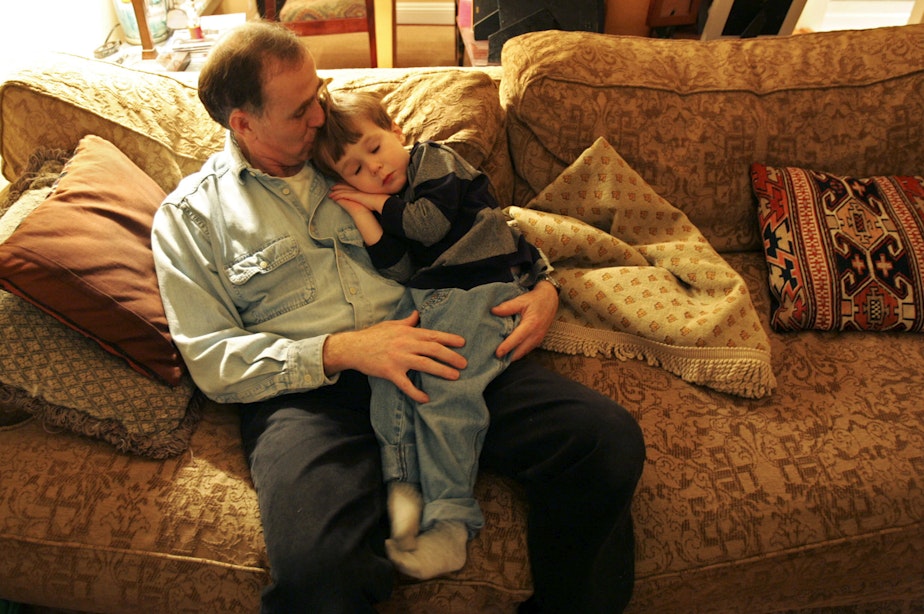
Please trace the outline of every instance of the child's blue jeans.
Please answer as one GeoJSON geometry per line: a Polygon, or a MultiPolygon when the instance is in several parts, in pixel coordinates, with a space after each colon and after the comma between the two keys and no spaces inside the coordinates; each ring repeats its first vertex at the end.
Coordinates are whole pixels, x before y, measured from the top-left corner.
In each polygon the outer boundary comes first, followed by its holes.
{"type": "Polygon", "coordinates": [[[409,288],[396,312],[396,319],[404,318],[416,309],[420,314],[420,327],[458,334],[467,340],[465,346],[456,350],[468,360],[458,380],[453,381],[418,373],[408,374],[415,385],[429,395],[430,401],[424,404],[413,402],[390,381],[370,377],[372,391],[371,420],[381,446],[384,479],[420,483],[424,504],[421,529],[426,530],[439,520],[455,520],[465,522],[471,537],[483,526],[483,516],[473,493],[479,458],[490,419],[483,395],[486,386],[509,365],[509,356],[499,360],[494,353],[498,345],[516,326],[519,317],[495,317],[490,312],[491,308],[526,291],[518,282],[484,284],[468,290],[454,288],[431,290],[409,288]]]}

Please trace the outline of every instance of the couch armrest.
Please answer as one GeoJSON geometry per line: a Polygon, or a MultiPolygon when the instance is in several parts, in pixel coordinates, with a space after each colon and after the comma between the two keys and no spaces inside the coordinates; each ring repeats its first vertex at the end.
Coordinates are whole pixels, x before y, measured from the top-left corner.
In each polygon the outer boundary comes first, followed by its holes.
{"type": "Polygon", "coordinates": [[[208,116],[197,97],[196,88],[173,77],[67,54],[52,54],[11,76],[0,88],[0,150],[4,175],[12,181],[23,172],[31,155],[39,148],[73,150],[82,136],[95,134],[112,142],[155,180],[166,191],[171,191],[181,177],[198,169],[211,153],[224,146],[224,130],[208,116]]]}

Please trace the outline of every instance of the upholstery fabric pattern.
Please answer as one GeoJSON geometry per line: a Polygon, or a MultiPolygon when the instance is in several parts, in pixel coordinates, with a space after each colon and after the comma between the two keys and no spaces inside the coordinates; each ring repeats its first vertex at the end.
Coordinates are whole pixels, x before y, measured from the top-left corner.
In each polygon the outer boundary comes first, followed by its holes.
{"type": "MultiPolygon", "coordinates": [[[[680,385],[672,374],[645,362],[538,352],[545,364],[615,399],[635,413],[646,435],[647,462],[633,505],[636,534],[636,590],[627,614],[658,612],[764,612],[891,600],[900,596],[924,598],[924,423],[915,390],[924,390],[924,369],[908,367],[924,364],[924,346],[917,335],[889,332],[805,332],[795,334],[769,333],[778,388],[765,399],[738,400],[708,388],[680,385]]],[[[731,266],[745,278],[764,327],[769,327],[767,268],[761,252],[725,254],[731,266]]]]}
{"type": "Polygon", "coordinates": [[[210,404],[186,454],[156,463],[138,457],[121,454],[106,445],[44,430],[39,424],[30,423],[0,434],[0,546],[6,554],[0,559],[0,595],[26,603],[44,604],[51,600],[75,610],[98,611],[100,603],[119,611],[188,612],[191,603],[209,603],[214,612],[257,612],[260,590],[268,579],[256,498],[239,443],[237,415],[233,409],[210,404]]]}
{"type": "Polygon", "coordinates": [[[922,149],[900,144],[924,141],[924,96],[924,72],[918,59],[924,56],[924,24],[910,27],[869,30],[863,36],[847,37],[835,32],[804,36],[712,41],[656,40],[634,37],[599,37],[587,32],[535,32],[511,40],[503,47],[501,100],[508,113],[510,148],[518,182],[513,204],[523,206],[599,137],[604,136],[663,198],[682,210],[719,252],[761,248],[748,176],[751,162],[819,169],[848,176],[919,175],[924,165],[922,149]]]}
{"type": "Polygon", "coordinates": [[[568,353],[601,354],[627,359],[639,358],[658,365],[688,381],[746,397],[759,398],[770,393],[775,383],[770,363],[769,341],[756,313],[743,279],[716,253],[686,216],[658,195],[631,169],[602,136],[525,208],[511,207],[507,210],[525,236],[549,257],[562,288],[559,311],[541,347],[568,353]]]}
{"type": "MultiPolygon", "coordinates": [[[[241,447],[236,407],[208,403],[186,454],[155,463],[142,458],[118,454],[106,445],[48,431],[35,422],[0,430],[0,549],[0,595],[23,602],[68,604],[69,609],[97,611],[103,603],[110,611],[187,612],[197,604],[208,604],[208,611],[250,614],[259,610],[259,595],[269,576],[257,501],[241,447]]],[[[532,592],[523,527],[525,509],[521,488],[494,475],[483,475],[475,488],[486,517],[486,528],[468,545],[471,564],[434,584],[400,579],[394,590],[395,601],[379,605],[381,613],[428,614],[435,612],[510,612],[532,592]],[[508,580],[485,587],[485,577],[508,580]],[[424,599],[408,610],[407,599],[424,599]]]]}
{"type": "Polygon", "coordinates": [[[279,17],[280,21],[316,21],[333,19],[356,18],[364,18],[366,14],[365,2],[361,0],[355,0],[351,2],[344,2],[337,0],[287,0],[280,10],[279,17]]]}
{"type": "Polygon", "coordinates": [[[924,331],[924,177],[843,177],[806,169],[769,167],[756,163],[750,169],[769,272],[769,286],[773,300],[771,325],[780,330],[888,330],[918,332],[924,331]]]}
{"type": "Polygon", "coordinates": [[[0,138],[4,175],[12,180],[22,174],[37,146],[49,149],[74,150],[82,136],[92,133],[113,143],[168,193],[181,178],[199,169],[206,158],[224,146],[224,130],[211,120],[198,100],[196,88],[170,76],[126,68],[112,63],[63,54],[54,54],[23,70],[4,83],[0,90],[0,138]],[[183,110],[170,115],[170,121],[163,121],[164,110],[183,110]]]}

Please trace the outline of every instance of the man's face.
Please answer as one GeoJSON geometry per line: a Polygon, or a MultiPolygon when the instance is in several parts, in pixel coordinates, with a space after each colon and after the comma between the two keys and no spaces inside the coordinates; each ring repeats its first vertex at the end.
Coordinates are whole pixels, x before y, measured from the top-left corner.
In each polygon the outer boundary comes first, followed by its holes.
{"type": "Polygon", "coordinates": [[[251,164],[273,176],[289,176],[297,173],[311,156],[318,128],[324,124],[325,116],[319,99],[323,94],[323,82],[317,75],[313,60],[307,55],[305,61],[296,65],[278,65],[268,67],[268,77],[264,85],[264,109],[260,115],[239,110],[241,121],[238,125],[232,124],[238,137],[238,141],[251,164]]]}

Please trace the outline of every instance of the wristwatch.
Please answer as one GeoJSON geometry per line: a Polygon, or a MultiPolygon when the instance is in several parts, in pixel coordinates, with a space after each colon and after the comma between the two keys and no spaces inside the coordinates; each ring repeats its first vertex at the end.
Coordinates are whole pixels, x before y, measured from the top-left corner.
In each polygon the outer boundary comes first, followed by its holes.
{"type": "Polygon", "coordinates": [[[542,281],[546,281],[550,283],[555,289],[558,294],[560,294],[562,287],[560,283],[547,273],[541,273],[537,278],[537,284],[542,281]]]}

